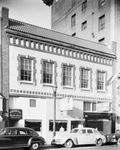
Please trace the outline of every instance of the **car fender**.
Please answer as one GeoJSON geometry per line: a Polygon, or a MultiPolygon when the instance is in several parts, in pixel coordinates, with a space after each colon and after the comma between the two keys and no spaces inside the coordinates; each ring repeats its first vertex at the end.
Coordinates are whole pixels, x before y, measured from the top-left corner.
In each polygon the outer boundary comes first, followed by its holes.
{"type": "Polygon", "coordinates": [[[28,142],[28,146],[30,146],[32,142],[36,142],[40,143],[40,139],[36,137],[31,137],[28,142]]]}
{"type": "Polygon", "coordinates": [[[74,145],[78,145],[78,142],[77,137],[71,137],[69,138],[62,138],[62,144],[66,143],[66,141],[71,140],[72,140],[74,145]]]}

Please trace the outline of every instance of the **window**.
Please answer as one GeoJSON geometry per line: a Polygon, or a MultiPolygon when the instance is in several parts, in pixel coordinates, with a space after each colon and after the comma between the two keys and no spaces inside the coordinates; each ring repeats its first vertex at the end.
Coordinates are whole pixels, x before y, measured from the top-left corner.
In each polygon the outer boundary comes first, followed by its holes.
{"type": "Polygon", "coordinates": [[[73,67],[71,66],[63,65],[63,77],[62,82],[63,80],[63,86],[73,86],[73,67]]]}
{"type": "Polygon", "coordinates": [[[43,64],[43,83],[52,84],[53,84],[53,68],[54,64],[52,62],[48,62],[44,61],[43,64]]]}
{"type": "Polygon", "coordinates": [[[105,90],[105,72],[101,71],[97,71],[97,90],[105,90]]]}
{"type": "Polygon", "coordinates": [[[36,131],[41,131],[42,121],[41,120],[31,119],[26,119],[25,122],[25,127],[28,127],[34,129],[36,131]]]}
{"type": "Polygon", "coordinates": [[[105,38],[101,38],[98,42],[101,44],[105,44],[105,38]]]}
{"type": "Polygon", "coordinates": [[[85,88],[88,89],[89,88],[90,90],[90,69],[82,68],[81,69],[81,88],[85,88]]]}
{"type": "Polygon", "coordinates": [[[103,7],[105,4],[105,0],[99,0],[99,8],[103,7]]]}
{"type": "Polygon", "coordinates": [[[85,0],[82,4],[82,11],[86,10],[87,6],[87,0],[85,0]]]}
{"type": "Polygon", "coordinates": [[[74,14],[73,16],[72,14],[71,21],[71,27],[74,27],[76,24],[76,14],[74,14]]]}
{"type": "Polygon", "coordinates": [[[33,79],[33,60],[29,58],[27,58],[21,57],[20,60],[20,80],[25,81],[32,81],[33,79]]]}
{"type": "Polygon", "coordinates": [[[76,3],[76,0],[72,0],[72,7],[75,7],[76,3]]]}
{"type": "Polygon", "coordinates": [[[104,15],[100,17],[99,18],[99,31],[105,29],[105,15],[104,15]]]}
{"type": "Polygon", "coordinates": [[[87,27],[87,21],[84,21],[82,24],[81,29],[82,31],[86,29],[87,27]]]}
{"type": "MultiPolygon", "coordinates": [[[[64,131],[67,131],[67,121],[65,120],[56,120],[55,125],[55,131],[60,131],[61,127],[62,127],[64,131]]],[[[49,122],[49,131],[53,131],[53,121],[51,119],[49,122]]]]}
{"type": "Polygon", "coordinates": [[[36,100],[30,99],[30,107],[36,107],[36,100]]]}
{"type": "Polygon", "coordinates": [[[76,33],[73,33],[72,36],[75,37],[76,35],[76,33]]]}
{"type": "Polygon", "coordinates": [[[84,112],[92,112],[96,111],[96,103],[94,102],[84,102],[83,105],[84,112]]]}

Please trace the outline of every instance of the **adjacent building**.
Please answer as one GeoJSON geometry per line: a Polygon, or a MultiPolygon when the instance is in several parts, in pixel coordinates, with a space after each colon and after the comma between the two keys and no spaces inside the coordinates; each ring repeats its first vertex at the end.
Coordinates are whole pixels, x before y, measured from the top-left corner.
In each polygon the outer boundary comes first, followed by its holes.
{"type": "MultiPolygon", "coordinates": [[[[116,105],[113,111],[115,111],[118,120],[119,117],[120,119],[120,107],[119,109],[120,103],[120,94],[119,96],[120,90],[120,83],[119,79],[120,67],[120,38],[120,1],[118,0],[71,0],[67,1],[61,0],[54,0],[52,6],[52,29],[66,34],[95,42],[106,45],[108,47],[112,50],[113,50],[112,45],[113,47],[113,40],[116,44],[116,54],[117,58],[116,69],[116,78],[113,79],[116,80],[116,86],[115,87],[116,91],[114,91],[114,100],[113,104],[116,103],[116,105]],[[117,81],[116,79],[118,77],[117,81]]],[[[117,128],[120,128],[120,124],[118,123],[119,121],[116,124],[117,128]]]]}
{"type": "Polygon", "coordinates": [[[64,132],[70,131],[72,128],[80,126],[90,126],[91,122],[96,127],[103,133],[111,132],[115,130],[115,120],[117,119],[113,110],[115,106],[114,100],[115,94],[114,90],[115,84],[114,80],[112,85],[110,84],[111,78],[116,72],[116,56],[114,42],[112,44],[112,49],[110,49],[105,45],[74,37],[54,31],[46,29],[9,18],[9,10],[3,7],[1,10],[0,23],[0,91],[1,95],[0,100],[1,104],[0,111],[1,119],[0,126],[4,122],[10,126],[26,126],[34,129],[46,139],[47,143],[51,142],[53,135],[54,104],[53,87],[57,86],[56,101],[56,132],[60,132],[60,127],[64,128],[64,132]]]}

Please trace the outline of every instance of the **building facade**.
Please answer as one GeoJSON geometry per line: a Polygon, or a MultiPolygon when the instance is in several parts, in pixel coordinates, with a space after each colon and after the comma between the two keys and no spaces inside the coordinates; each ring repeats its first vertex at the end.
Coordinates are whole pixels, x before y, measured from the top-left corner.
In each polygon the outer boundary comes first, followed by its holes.
{"type": "MultiPolygon", "coordinates": [[[[68,35],[75,36],[80,38],[85,39],[102,44],[106,45],[111,49],[109,50],[113,50],[113,40],[116,44],[116,54],[117,58],[116,69],[116,74],[118,75],[116,81],[116,91],[114,91],[114,97],[113,95],[116,104],[115,109],[116,116],[119,116],[116,118],[120,118],[120,113],[119,115],[120,109],[120,97],[119,93],[120,93],[119,89],[120,85],[119,77],[120,69],[120,40],[119,42],[120,36],[120,7],[120,1],[118,0],[72,0],[68,1],[60,0],[55,0],[53,1],[52,10],[52,28],[53,30],[68,34],[68,35]]],[[[116,123],[116,128],[120,128],[119,119],[118,119],[116,123]]]]}
{"type": "Polygon", "coordinates": [[[56,115],[56,132],[59,133],[60,128],[63,127],[65,132],[70,131],[72,128],[80,126],[89,126],[93,120],[95,126],[103,133],[112,132],[115,128],[115,116],[112,110],[114,106],[113,104],[114,100],[113,94],[114,92],[114,84],[110,84],[109,79],[116,73],[116,60],[115,49],[110,50],[107,46],[85,40],[39,27],[16,20],[9,18],[9,10],[3,7],[1,10],[1,16],[0,20],[1,24],[0,29],[1,42],[0,59],[0,84],[1,86],[0,91],[3,96],[2,101],[1,116],[3,117],[3,121],[7,121],[9,126],[24,126],[33,128],[46,139],[47,143],[50,143],[53,137],[53,125],[54,115],[56,115]],[[56,101],[56,114],[54,114],[54,106],[53,87],[57,86],[56,101]]]}

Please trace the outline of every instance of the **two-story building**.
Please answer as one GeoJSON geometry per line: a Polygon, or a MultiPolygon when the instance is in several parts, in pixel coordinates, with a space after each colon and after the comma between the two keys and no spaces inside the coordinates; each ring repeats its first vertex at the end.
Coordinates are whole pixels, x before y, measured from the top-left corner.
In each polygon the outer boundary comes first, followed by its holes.
{"type": "Polygon", "coordinates": [[[116,74],[116,66],[115,43],[113,43],[113,48],[111,51],[107,46],[74,37],[54,31],[46,29],[9,18],[9,10],[3,7],[1,10],[0,25],[0,45],[1,43],[0,52],[0,91],[3,96],[2,102],[3,106],[1,110],[2,118],[6,117],[9,124],[9,126],[26,126],[34,129],[46,139],[47,143],[51,142],[53,135],[53,126],[54,114],[56,117],[56,132],[59,132],[60,128],[63,127],[65,132],[70,131],[72,128],[80,126],[91,126],[91,121],[93,126],[97,128],[102,132],[113,132],[115,123],[114,110],[116,93],[115,92],[115,83],[109,85],[109,79],[116,74]],[[56,101],[56,115],[54,109],[53,87],[57,86],[56,101]]]}

